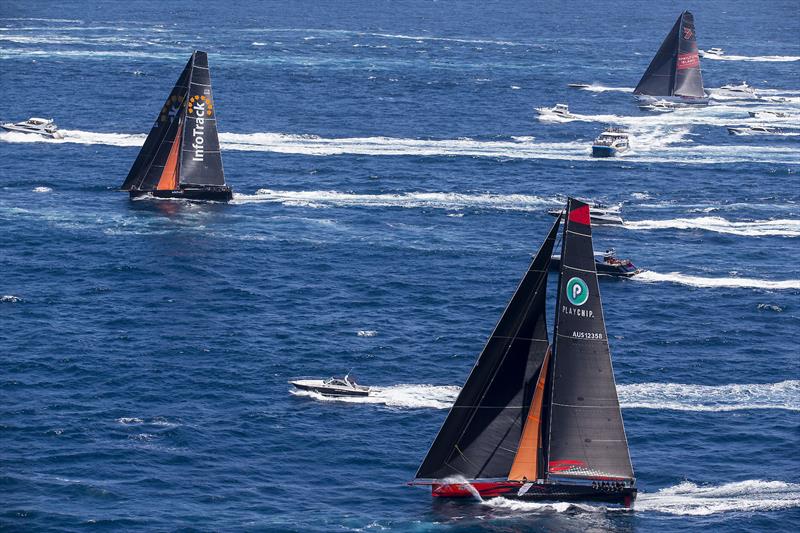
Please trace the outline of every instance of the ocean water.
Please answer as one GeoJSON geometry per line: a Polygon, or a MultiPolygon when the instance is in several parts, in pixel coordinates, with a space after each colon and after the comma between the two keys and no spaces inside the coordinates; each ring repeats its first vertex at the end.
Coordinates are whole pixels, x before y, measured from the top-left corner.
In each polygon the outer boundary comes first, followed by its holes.
{"type": "Polygon", "coordinates": [[[757,9],[745,1],[604,3],[414,2],[294,2],[169,4],[160,2],[6,2],[0,3],[0,120],[52,115],[66,134],[59,142],[0,132],[0,529],[70,531],[254,530],[263,531],[796,531],[800,518],[800,360],[797,338],[800,328],[800,126],[800,19],[795,1],[774,2],[757,9]],[[432,501],[425,489],[406,487],[551,220],[545,210],[562,205],[568,194],[619,206],[625,226],[594,228],[597,249],[613,247],[648,272],[630,280],[601,282],[619,392],[640,493],[634,512],[615,512],[596,505],[432,501]],[[117,191],[164,99],[194,48],[209,51],[227,178],[237,194],[230,205],[131,200],[117,191]],[[662,115],[639,111],[629,95],[681,8],[695,13],[700,48],[724,47],[726,57],[700,60],[714,105],[662,115]],[[338,401],[291,392],[287,379],[342,374],[350,370],[381,391],[370,399],[338,401]],[[623,157],[602,161],[589,158],[590,142],[608,122],[629,128],[634,149],[623,157]],[[765,123],[786,128],[780,137],[732,137],[723,126],[765,123]],[[578,120],[540,121],[533,108],[567,102],[578,120]],[[759,100],[734,99],[716,88],[744,79],[757,88],[759,100]],[[747,110],[790,112],[790,118],[750,119],[747,110]],[[572,81],[592,84],[586,91],[566,88],[572,81]]]}

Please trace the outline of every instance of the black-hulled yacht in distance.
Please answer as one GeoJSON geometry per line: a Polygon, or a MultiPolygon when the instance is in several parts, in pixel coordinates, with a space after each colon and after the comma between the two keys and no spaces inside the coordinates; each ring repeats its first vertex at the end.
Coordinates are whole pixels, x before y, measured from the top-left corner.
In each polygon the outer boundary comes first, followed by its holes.
{"type": "Polygon", "coordinates": [[[202,51],[195,51],[181,74],[158,115],[121,189],[130,192],[131,198],[149,195],[160,198],[177,198],[195,200],[229,201],[232,197],[231,187],[226,186],[217,129],[217,109],[213,96],[207,54],[202,51]]]}
{"type": "Polygon", "coordinates": [[[633,93],[640,102],[647,105],[657,101],[665,101],[678,105],[707,105],[709,100],[704,91],[693,16],[689,11],[684,11],[680,16],[664,40],[633,93]]]}
{"type": "Polygon", "coordinates": [[[632,507],[637,491],[615,384],[592,245],[590,206],[575,199],[568,199],[557,288],[553,344],[549,342],[545,316],[548,269],[563,214],[556,220],[485,346],[411,484],[431,486],[434,497],[500,496],[513,499],[599,501],[632,507]]]}

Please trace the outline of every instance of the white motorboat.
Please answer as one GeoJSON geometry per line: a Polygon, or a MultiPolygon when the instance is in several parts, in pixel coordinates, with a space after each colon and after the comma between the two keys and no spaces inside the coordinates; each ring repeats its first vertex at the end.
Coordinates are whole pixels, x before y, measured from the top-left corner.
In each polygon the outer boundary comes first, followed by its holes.
{"type": "Polygon", "coordinates": [[[756,98],[757,96],[755,89],[744,81],[740,84],[727,84],[720,87],[719,91],[730,95],[741,96],[751,98],[756,98]]]}
{"type": "Polygon", "coordinates": [[[46,137],[56,139],[62,139],[63,135],[58,130],[57,126],[52,119],[48,119],[32,117],[27,120],[15,123],[6,123],[0,124],[0,127],[8,131],[33,134],[37,134],[46,137]]]}
{"type": "MultiPolygon", "coordinates": [[[[609,206],[602,204],[590,205],[590,220],[593,225],[622,225],[624,222],[619,213],[621,208],[618,206],[609,206]]],[[[552,216],[556,217],[563,212],[559,209],[552,209],[547,212],[552,216]]]]}
{"type": "Polygon", "coordinates": [[[629,134],[619,128],[609,127],[596,138],[592,146],[592,157],[613,157],[622,152],[626,151],[630,148],[629,141],[629,134]]]}
{"type": "Polygon", "coordinates": [[[315,392],[327,396],[368,396],[372,388],[370,387],[357,384],[355,378],[348,374],[341,378],[332,377],[326,380],[295,380],[288,382],[301,390],[315,392]]]}
{"type": "Polygon", "coordinates": [[[665,100],[657,100],[645,105],[641,105],[640,108],[646,110],[650,111],[663,112],[671,112],[675,110],[679,105],[673,102],[665,100]]]}
{"type": "Polygon", "coordinates": [[[783,133],[782,129],[774,127],[754,125],[756,126],[727,127],[729,134],[742,136],[751,135],[774,135],[783,133]]]}
{"type": "Polygon", "coordinates": [[[570,119],[576,118],[575,115],[571,114],[567,104],[557,104],[551,108],[535,108],[539,115],[548,116],[553,116],[561,118],[570,119]]]}
{"type": "Polygon", "coordinates": [[[702,57],[706,57],[710,56],[719,57],[723,56],[725,52],[722,48],[717,47],[713,47],[704,51],[700,49],[699,53],[702,57]]]}
{"type": "Polygon", "coordinates": [[[789,116],[787,113],[774,111],[765,110],[763,111],[749,111],[748,113],[750,117],[755,118],[785,118],[789,116]]]}

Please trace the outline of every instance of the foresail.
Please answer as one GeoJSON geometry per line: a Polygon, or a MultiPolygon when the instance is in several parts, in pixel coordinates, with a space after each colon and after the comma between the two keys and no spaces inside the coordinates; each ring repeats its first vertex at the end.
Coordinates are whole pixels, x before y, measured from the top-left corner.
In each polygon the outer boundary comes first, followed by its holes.
{"type": "Polygon", "coordinates": [[[188,83],[192,60],[190,58],[160,111],[130,171],[121,188],[123,190],[135,190],[153,188],[146,185],[146,181],[152,182],[152,172],[148,181],[148,173],[158,153],[165,141],[171,145],[173,138],[168,137],[168,133],[172,128],[173,136],[176,129],[172,127],[179,117],[181,107],[184,102],[188,88],[188,83]]]}
{"type": "Polygon", "coordinates": [[[673,96],[676,54],[682,17],[681,15],[665,38],[660,47],[635,89],[634,94],[658,96],[673,96]]]}
{"type": "Polygon", "coordinates": [[[185,118],[180,163],[180,180],[181,184],[204,185],[224,185],[225,181],[217,129],[217,110],[213,96],[207,56],[206,52],[197,51],[193,54],[185,118]]]}
{"type": "Polygon", "coordinates": [[[451,476],[462,476],[468,479],[506,478],[513,462],[539,370],[548,347],[545,307],[547,272],[561,217],[559,217],[553,226],[492,333],[416,475],[417,479],[441,479],[451,476]]]}
{"type": "Polygon", "coordinates": [[[678,45],[674,89],[673,93],[678,96],[705,97],[699,58],[693,14],[687,11],[682,14],[681,21],[681,26],[678,38],[678,45]]]}
{"type": "Polygon", "coordinates": [[[613,373],[593,253],[589,205],[570,198],[564,229],[557,299],[552,362],[552,376],[547,457],[549,476],[562,476],[601,479],[632,479],[633,473],[613,373]]]}

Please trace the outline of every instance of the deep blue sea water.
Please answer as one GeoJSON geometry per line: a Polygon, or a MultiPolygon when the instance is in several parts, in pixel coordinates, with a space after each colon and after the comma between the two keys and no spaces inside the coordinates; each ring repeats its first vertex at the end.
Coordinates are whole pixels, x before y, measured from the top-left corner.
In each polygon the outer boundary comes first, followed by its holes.
{"type": "Polygon", "coordinates": [[[62,142],[0,132],[0,526],[1,530],[518,531],[796,531],[800,520],[800,354],[800,185],[800,46],[797,2],[722,1],[679,3],[354,2],[34,2],[4,0],[0,5],[0,120],[52,115],[67,135],[62,142]],[[568,194],[619,206],[626,226],[594,228],[597,249],[612,247],[649,271],[633,280],[602,281],[605,314],[632,458],[641,492],[634,513],[618,513],[599,507],[506,502],[433,502],[426,490],[406,487],[522,273],[553,220],[545,210],[561,205],[568,194]],[[168,92],[194,48],[209,51],[227,178],[237,194],[231,205],[136,201],[117,191],[168,92]],[[637,109],[629,94],[682,8],[694,11],[700,48],[725,47],[727,58],[702,60],[704,79],[715,97],[710,107],[656,115],[637,109]],[[367,402],[345,402],[292,394],[287,380],[349,371],[382,390],[367,402]],[[592,160],[588,145],[608,122],[631,131],[633,152],[612,161],[592,160]],[[723,126],[766,123],[786,128],[780,137],[731,137],[723,126]],[[533,108],[567,102],[579,121],[540,121],[533,108]],[[731,97],[716,88],[746,80],[758,90],[758,101],[731,97]],[[787,118],[750,119],[753,109],[787,112],[787,118]],[[570,82],[591,83],[589,90],[567,89],[570,82]]]}

